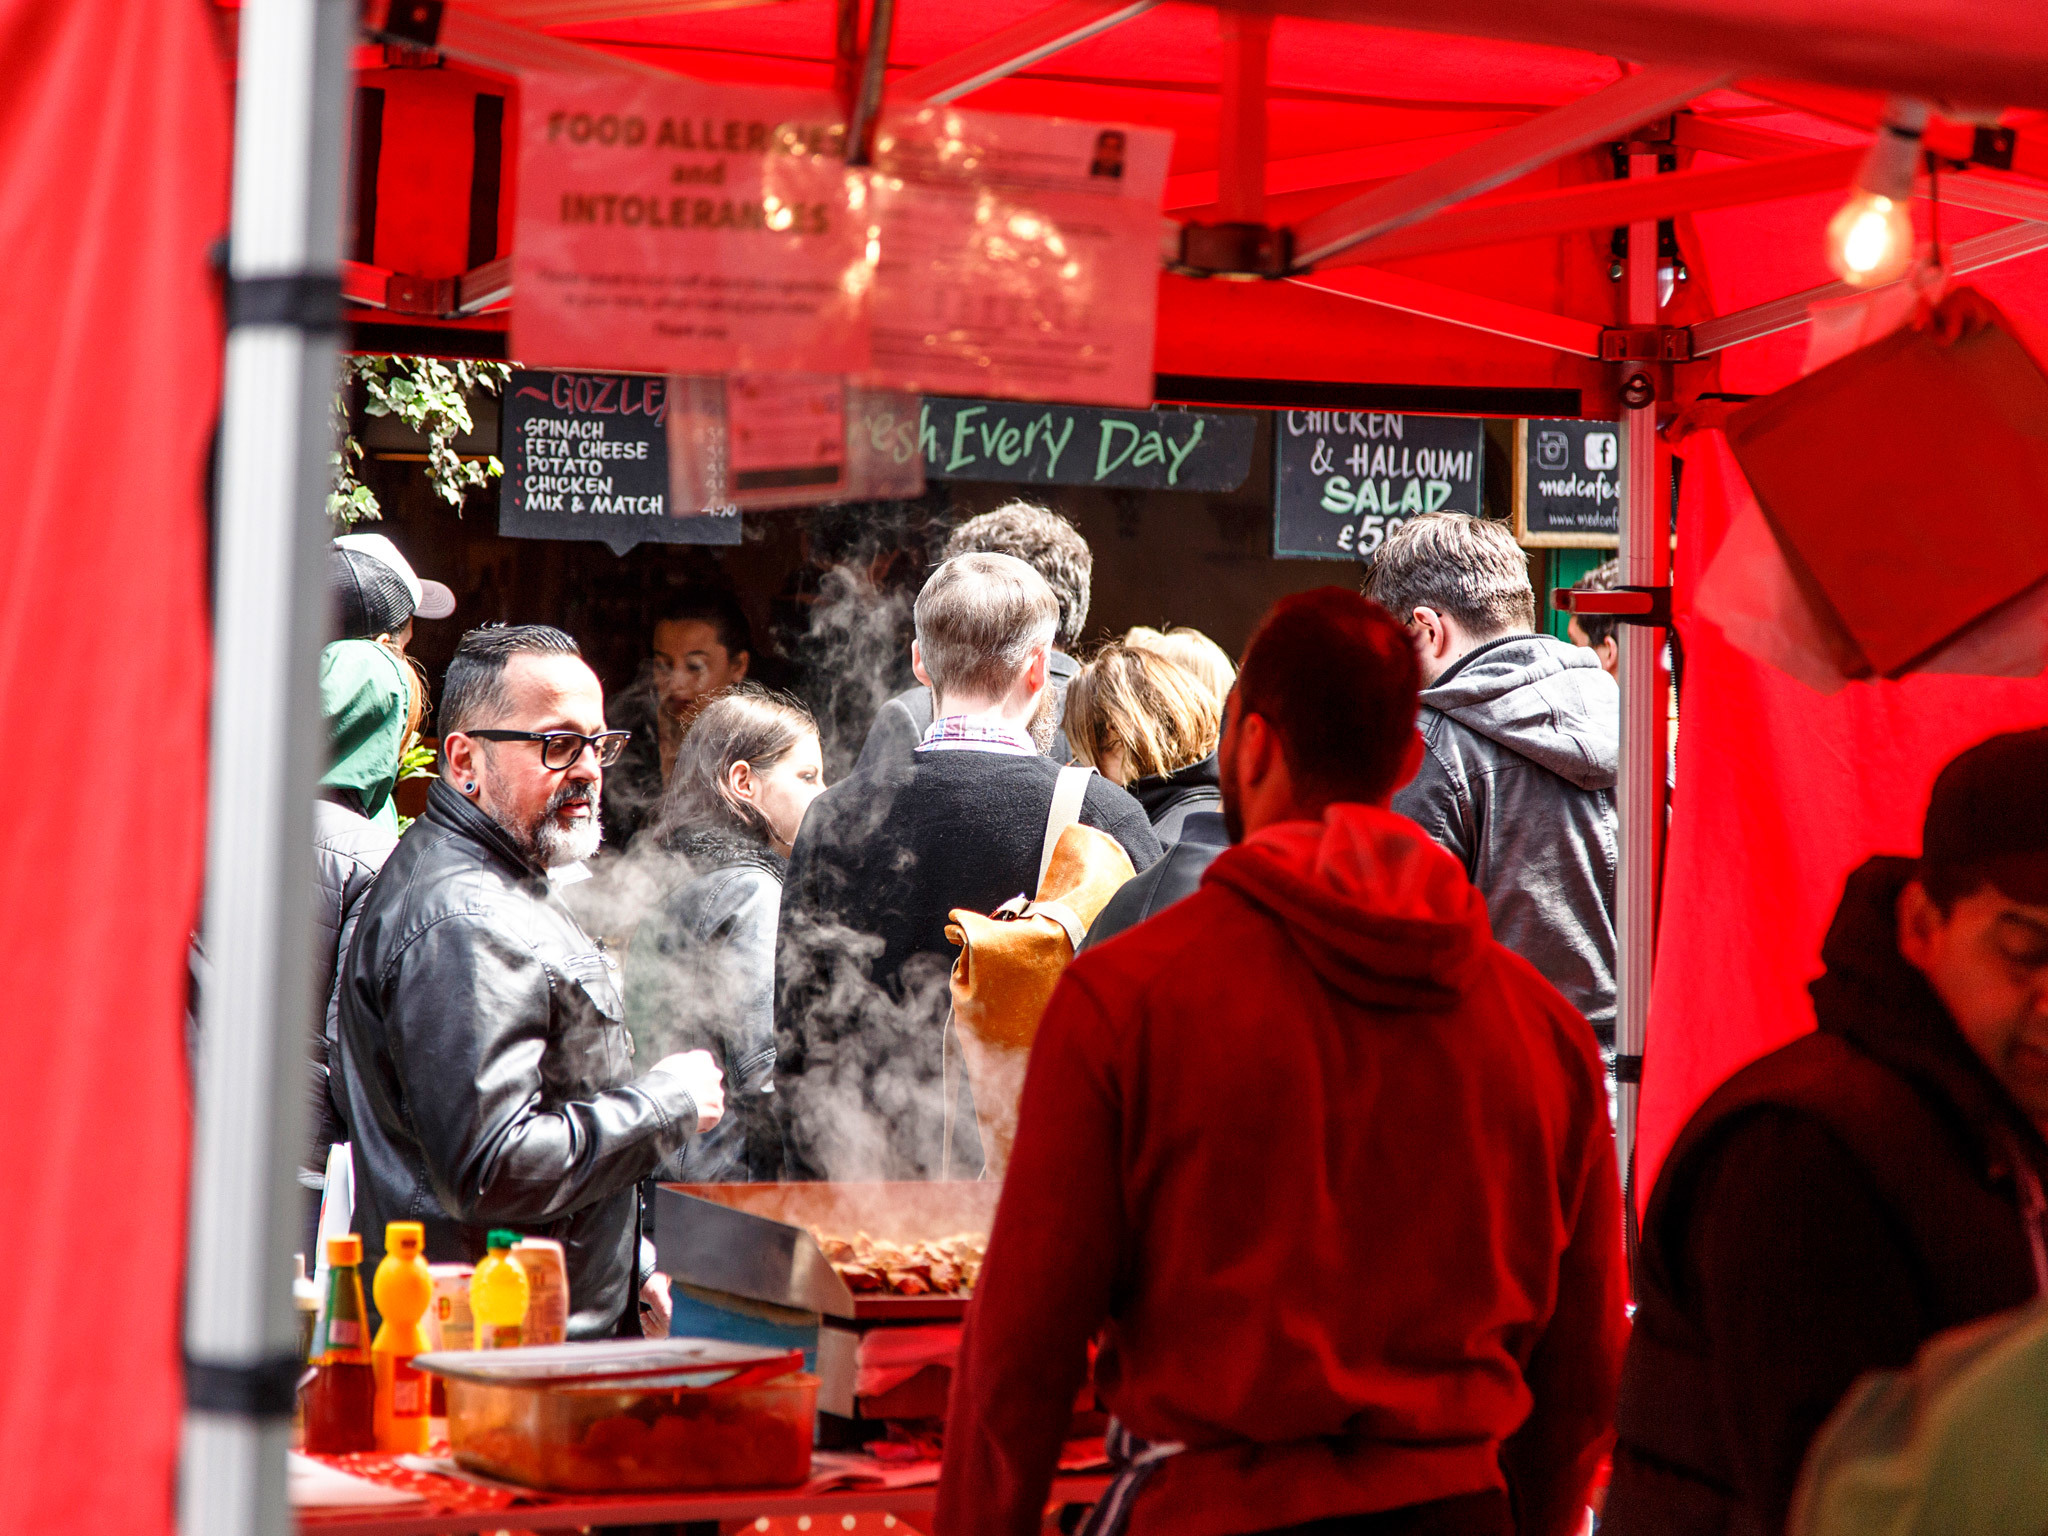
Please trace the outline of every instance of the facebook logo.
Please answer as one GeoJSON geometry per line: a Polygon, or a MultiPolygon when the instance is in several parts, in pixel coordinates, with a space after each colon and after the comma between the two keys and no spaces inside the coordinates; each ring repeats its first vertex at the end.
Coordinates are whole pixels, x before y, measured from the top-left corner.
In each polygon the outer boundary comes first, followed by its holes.
{"type": "Polygon", "coordinates": [[[1618,452],[1618,437],[1614,432],[1595,432],[1587,435],[1584,441],[1585,467],[1590,470],[1610,470],[1616,467],[1618,452]]]}

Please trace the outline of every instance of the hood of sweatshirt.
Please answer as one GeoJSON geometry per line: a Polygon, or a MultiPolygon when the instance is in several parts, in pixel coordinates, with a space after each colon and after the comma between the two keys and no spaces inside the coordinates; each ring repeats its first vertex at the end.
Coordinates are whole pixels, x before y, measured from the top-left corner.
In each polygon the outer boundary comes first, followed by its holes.
{"type": "Polygon", "coordinates": [[[320,660],[320,701],[330,745],[329,766],[319,784],[352,797],[363,815],[397,832],[396,811],[391,799],[399,773],[410,698],[403,662],[386,647],[372,641],[344,640],[326,646],[320,660]]]}
{"type": "Polygon", "coordinates": [[[1290,822],[1268,827],[1217,857],[1203,881],[1223,885],[1280,919],[1311,965],[1330,988],[1366,1006],[1433,1012],[1453,1006],[1462,993],[1465,975],[1490,937],[1485,905],[1459,864],[1408,819],[1390,811],[1355,803],[1330,806],[1320,822],[1290,822]]]}
{"type": "Polygon", "coordinates": [[[1619,738],[1619,692],[1593,652],[1546,635],[1522,634],[1494,641],[1472,652],[1421,694],[1421,703],[1586,790],[1611,789],[1617,782],[1619,738]]]}

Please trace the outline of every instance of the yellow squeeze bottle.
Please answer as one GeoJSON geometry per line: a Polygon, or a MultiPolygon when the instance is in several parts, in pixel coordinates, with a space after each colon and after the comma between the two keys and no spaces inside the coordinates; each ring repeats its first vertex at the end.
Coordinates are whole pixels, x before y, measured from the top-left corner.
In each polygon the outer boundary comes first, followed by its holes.
{"type": "Polygon", "coordinates": [[[488,1253],[478,1264],[470,1282],[470,1296],[477,1348],[517,1347],[523,1343],[523,1326],[529,1302],[529,1283],[522,1267],[510,1257],[510,1248],[519,1241],[518,1233],[496,1229],[487,1234],[488,1253]]]}
{"type": "Polygon", "coordinates": [[[374,1425],[378,1451],[423,1453],[429,1445],[429,1381],[411,1362],[430,1347],[423,1324],[433,1299],[433,1279],[423,1254],[424,1232],[420,1222],[394,1221],[386,1225],[386,1252],[375,1273],[372,1290],[382,1319],[371,1348],[376,1387],[374,1425]]]}

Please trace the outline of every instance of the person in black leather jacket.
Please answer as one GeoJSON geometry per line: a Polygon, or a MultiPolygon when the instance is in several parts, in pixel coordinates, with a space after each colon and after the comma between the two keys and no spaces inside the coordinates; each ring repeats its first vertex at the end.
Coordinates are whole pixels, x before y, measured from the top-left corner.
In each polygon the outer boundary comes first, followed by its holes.
{"type": "Polygon", "coordinates": [[[774,1181],[782,1174],[782,1141],[774,1109],[774,964],[777,921],[788,856],[807,807],[825,787],[820,739],[815,720],[796,700],[744,683],[705,704],[680,744],[653,839],[669,867],[667,890],[634,933],[624,966],[626,1019],[637,1050],[653,1053],[705,1048],[726,1073],[728,1116],[663,1169],[660,1176],[690,1183],[774,1181]]]}
{"type": "Polygon", "coordinates": [[[491,1228],[507,1227],[563,1242],[570,1290],[569,1338],[588,1339],[638,1331],[635,1291],[665,1333],[668,1291],[639,1235],[638,1181],[721,1117],[723,1089],[717,1067],[702,1051],[663,1059],[636,1077],[612,963],[552,893],[548,872],[587,858],[598,845],[601,766],[621,741],[605,730],[601,688],[568,635],[542,626],[489,626],[466,635],[447,671],[442,702],[444,777],[431,786],[426,813],[408,830],[365,899],[342,974],[338,1021],[343,1105],[353,1147],[357,1226],[373,1265],[389,1219],[421,1220],[431,1261],[475,1261],[491,1228]]]}

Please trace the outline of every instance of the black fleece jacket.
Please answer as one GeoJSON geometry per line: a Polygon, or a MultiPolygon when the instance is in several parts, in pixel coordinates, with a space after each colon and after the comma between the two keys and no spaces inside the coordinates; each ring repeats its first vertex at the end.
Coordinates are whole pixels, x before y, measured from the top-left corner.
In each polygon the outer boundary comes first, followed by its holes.
{"type": "MultiPolygon", "coordinates": [[[[1059,769],[1049,758],[973,750],[929,750],[850,775],[812,802],[794,846],[780,911],[776,952],[777,1103],[784,1120],[788,1177],[889,1179],[977,1175],[981,1162],[972,1113],[955,1113],[950,1165],[944,1142],[946,1049],[940,1042],[950,1004],[947,979],[956,951],[945,932],[951,909],[990,912],[1014,896],[1035,892],[1045,828],[1059,769]]],[[[1159,860],[1160,846],[1140,805],[1123,789],[1091,776],[1079,819],[1117,838],[1140,871],[1159,860]]]]}
{"type": "Polygon", "coordinates": [[[1646,1212],[1637,1278],[1638,1310],[1620,1392],[1613,1474],[1602,1536],[1778,1536],[1811,1440],[1850,1386],[1867,1371],[1905,1366],[1931,1334],[2028,1301],[2037,1286],[2013,1168],[2018,1156],[2048,1173],[2048,1149],[1964,1039],[1924,977],[1897,952],[1895,904],[1914,867],[1903,859],[1874,859],[1853,874],[1822,951],[1827,971],[1812,987],[1820,1029],[1737,1072],[1695,1115],[1664,1164],[1646,1212]]]}

